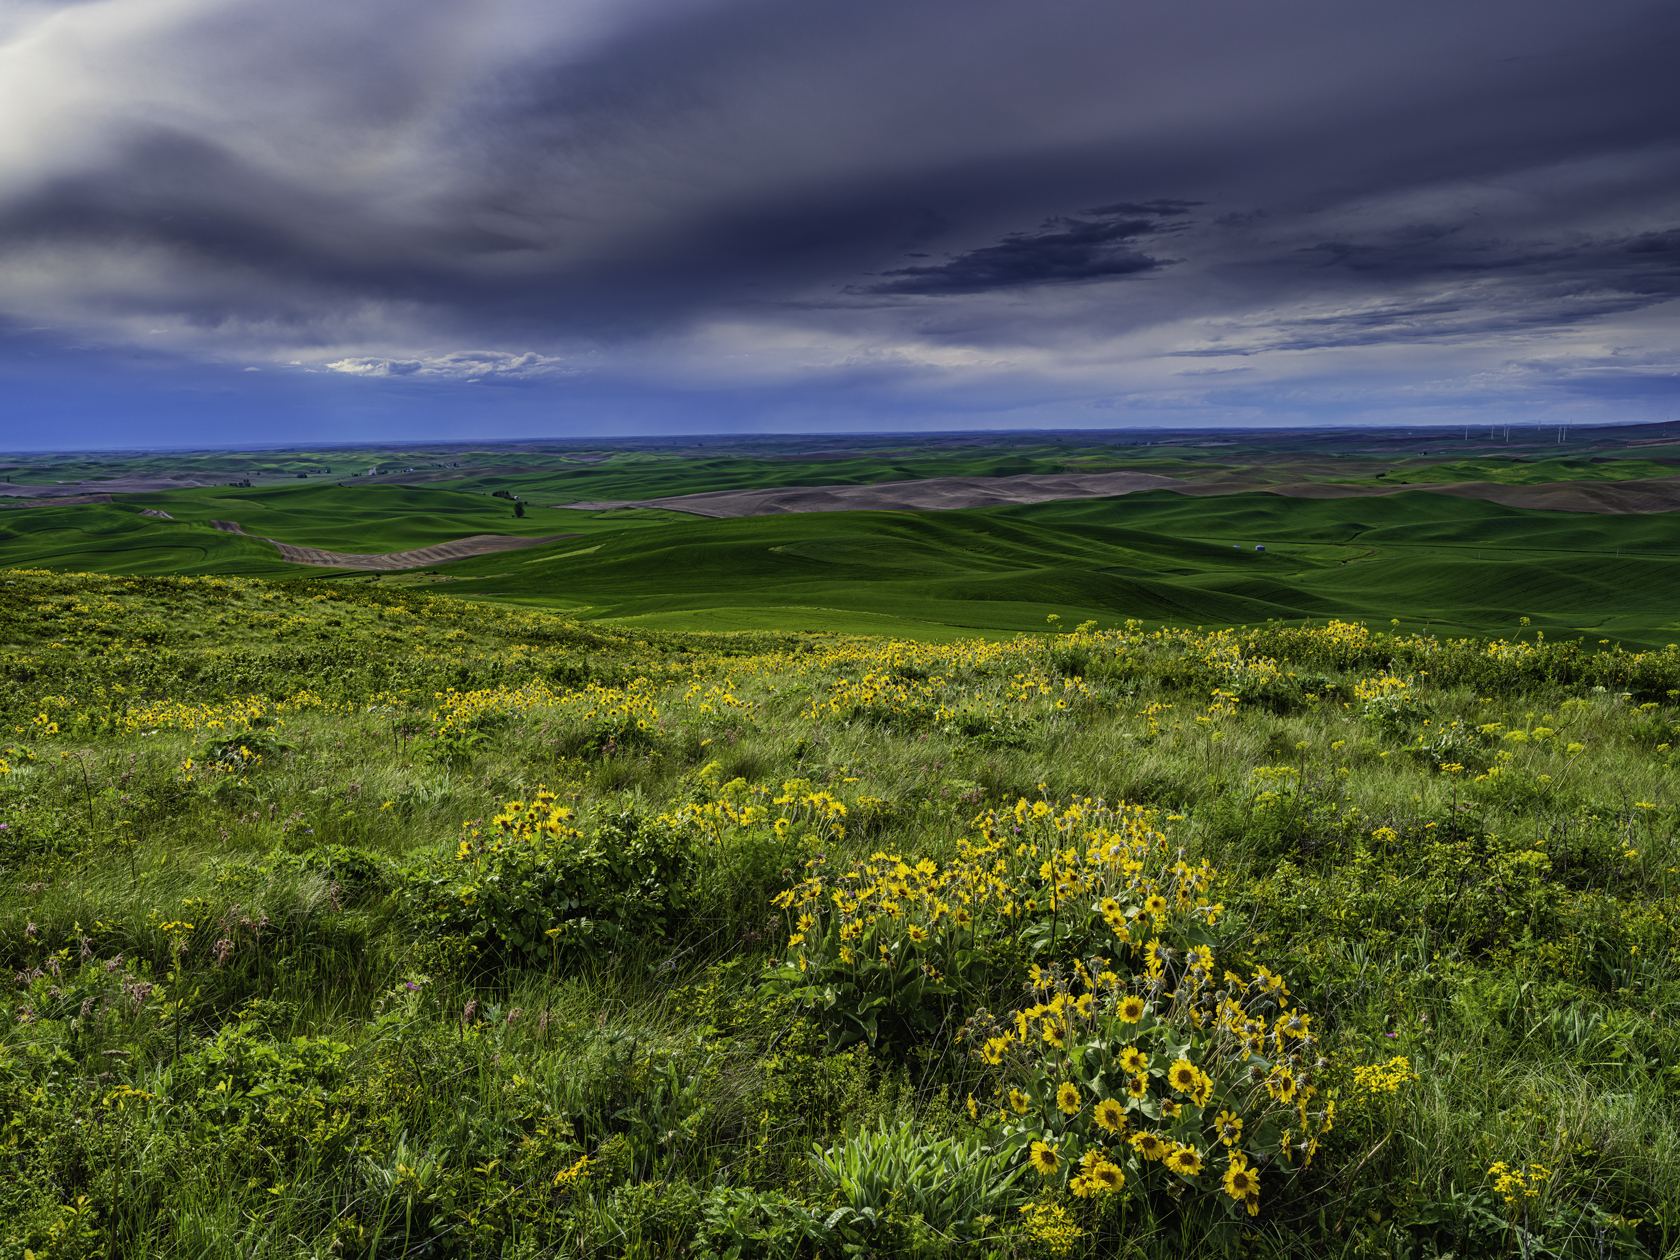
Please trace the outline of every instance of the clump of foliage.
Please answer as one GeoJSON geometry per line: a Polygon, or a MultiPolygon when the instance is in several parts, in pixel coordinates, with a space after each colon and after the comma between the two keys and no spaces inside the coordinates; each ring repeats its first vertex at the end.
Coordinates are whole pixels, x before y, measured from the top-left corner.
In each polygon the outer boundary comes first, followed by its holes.
{"type": "Polygon", "coordinates": [[[598,811],[587,834],[571,824],[576,815],[540,786],[530,802],[508,801],[490,822],[488,831],[469,823],[455,852],[409,874],[403,892],[406,916],[416,936],[454,940],[499,967],[540,966],[564,952],[570,962],[579,954],[611,949],[627,936],[646,942],[663,938],[686,903],[693,862],[688,842],[666,819],[649,819],[631,805],[598,811]]]}

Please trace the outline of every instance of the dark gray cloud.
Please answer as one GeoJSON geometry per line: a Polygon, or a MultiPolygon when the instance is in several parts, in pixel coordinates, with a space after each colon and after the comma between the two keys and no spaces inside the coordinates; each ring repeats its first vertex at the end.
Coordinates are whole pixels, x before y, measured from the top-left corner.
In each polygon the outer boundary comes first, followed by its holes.
{"type": "Polygon", "coordinates": [[[1655,375],[1673,358],[1680,271],[1680,150],[1670,123],[1680,12],[1658,0],[1493,0],[1380,8],[1308,0],[1167,7],[1078,0],[1028,7],[999,0],[571,0],[363,0],[111,0],[95,5],[19,4],[0,25],[0,320],[57,330],[65,343],[162,350],[192,358],[412,382],[607,379],[652,387],[833,391],[847,382],[944,407],[1002,394],[1025,408],[1145,395],[1190,408],[1184,361],[1230,359],[1282,399],[1365,379],[1391,397],[1397,379],[1477,397],[1513,363],[1592,364],[1619,353],[1655,375]]]}
{"type": "Polygon", "coordinates": [[[1090,211],[1091,218],[1052,217],[1035,233],[1011,233],[998,243],[968,251],[939,264],[907,266],[884,271],[882,281],[861,287],[869,293],[939,295],[968,294],[1033,285],[1059,284],[1129,275],[1159,268],[1164,261],[1133,248],[1134,241],[1163,232],[1162,216],[1177,214],[1187,203],[1164,202],[1151,207],[1126,204],[1090,211]]]}

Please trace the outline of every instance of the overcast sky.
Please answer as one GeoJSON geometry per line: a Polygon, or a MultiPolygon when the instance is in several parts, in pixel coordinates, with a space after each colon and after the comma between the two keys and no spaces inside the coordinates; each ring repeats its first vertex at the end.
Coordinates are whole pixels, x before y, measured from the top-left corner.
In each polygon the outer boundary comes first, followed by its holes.
{"type": "Polygon", "coordinates": [[[1424,0],[1398,6],[1303,0],[890,0],[0,0],[0,446],[22,447],[676,431],[1643,420],[1680,412],[1680,10],[1669,0],[1424,0]]]}

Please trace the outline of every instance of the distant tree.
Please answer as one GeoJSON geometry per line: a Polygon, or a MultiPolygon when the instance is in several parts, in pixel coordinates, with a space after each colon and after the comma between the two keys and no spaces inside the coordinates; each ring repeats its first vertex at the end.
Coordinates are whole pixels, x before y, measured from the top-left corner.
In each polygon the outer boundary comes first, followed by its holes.
{"type": "Polygon", "coordinates": [[[523,518],[525,515],[525,506],[522,502],[515,500],[515,514],[516,518],[523,518]]]}

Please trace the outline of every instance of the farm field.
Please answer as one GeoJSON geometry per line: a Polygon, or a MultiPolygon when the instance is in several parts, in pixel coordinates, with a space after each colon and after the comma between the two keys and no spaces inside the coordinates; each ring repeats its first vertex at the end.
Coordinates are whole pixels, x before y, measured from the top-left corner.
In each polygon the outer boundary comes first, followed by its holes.
{"type": "Polygon", "coordinates": [[[567,510],[531,505],[516,519],[512,501],[435,486],[322,486],[240,489],[206,488],[128,496],[112,503],[30,507],[0,512],[0,564],[55,570],[375,580],[364,574],[292,564],[267,540],[336,552],[378,555],[493,534],[510,548],[376,580],[423,580],[450,596],[577,610],[589,620],[628,620],[675,629],[872,631],[924,638],[929,625],[985,633],[1040,629],[1048,618],[1219,626],[1357,616],[1463,633],[1502,634],[1526,616],[1544,632],[1660,647],[1680,633],[1680,551],[1673,513],[1542,512],[1418,490],[1366,499],[1302,499],[1251,491],[1206,498],[1153,489],[1118,497],[939,512],[821,512],[715,519],[653,509],[567,510]],[[244,535],[211,524],[235,523],[244,535]]]}
{"type": "Polygon", "coordinates": [[[842,484],[863,485],[944,477],[987,477],[1128,471],[1175,477],[1189,482],[1369,484],[1392,481],[1480,481],[1513,484],[1662,478],[1680,473],[1680,437],[1663,424],[1578,429],[1560,444],[1554,430],[1499,430],[1311,429],[913,434],[818,436],[725,436],[691,440],[658,438],[248,451],[70,453],[21,456],[0,463],[0,501],[12,485],[32,492],[79,493],[97,490],[99,481],[144,480],[214,486],[247,479],[257,488],[319,483],[438,485],[481,495],[503,488],[538,503],[609,499],[646,499],[698,493],[842,484]]]}
{"type": "MultiPolygon", "coordinates": [[[[1441,496],[1370,500],[1293,501],[1265,495],[1236,495],[1208,501],[1153,491],[1114,499],[935,514],[844,513],[697,522],[616,535],[591,552],[549,563],[505,564],[491,557],[460,565],[456,577],[496,569],[482,584],[511,599],[589,604],[588,617],[634,617],[711,607],[828,606],[984,629],[1037,630],[1052,613],[1065,619],[1226,625],[1345,615],[1377,617],[1402,609],[1405,625],[1442,624],[1453,631],[1498,632],[1528,615],[1549,633],[1593,633],[1660,645],[1680,626],[1680,600],[1668,580],[1680,558],[1670,517],[1525,512],[1441,496]]],[[[783,628],[821,629],[790,615],[783,628]]]]}
{"type": "MultiPolygon", "coordinates": [[[[1048,632],[924,641],[827,633],[694,634],[444,595],[460,584],[49,573],[0,573],[0,950],[15,981],[0,999],[1,1248],[15,1256],[1670,1256],[1680,1244],[1680,982],[1675,979],[1680,654],[1513,634],[1467,640],[1349,621],[1228,631],[1053,623],[1048,632]]],[[[989,519],[1011,548],[1037,536],[1007,513],[989,519]]]]}
{"type": "Polygon", "coordinates": [[[317,451],[37,457],[0,470],[16,494],[0,501],[0,564],[60,571],[301,577],[422,584],[446,596],[571,611],[588,620],[682,631],[809,631],[885,633],[920,639],[1009,634],[1063,621],[1221,626],[1353,616],[1454,633],[1508,634],[1523,616],[1544,633],[1659,646],[1679,635],[1679,451],[1660,424],[1574,433],[1566,446],[1544,432],[1283,431],[1111,436],[1037,434],[725,439],[317,451]],[[928,499],[893,488],[953,486],[940,511],[895,509],[928,499]],[[361,555],[382,575],[294,563],[361,555]],[[742,509],[771,515],[715,515],[724,492],[742,509]],[[153,484],[175,487],[96,494],[96,486],[153,484]],[[869,489],[851,502],[820,487],[869,489]],[[1104,494],[1111,474],[1133,491],[1104,494]]]}

